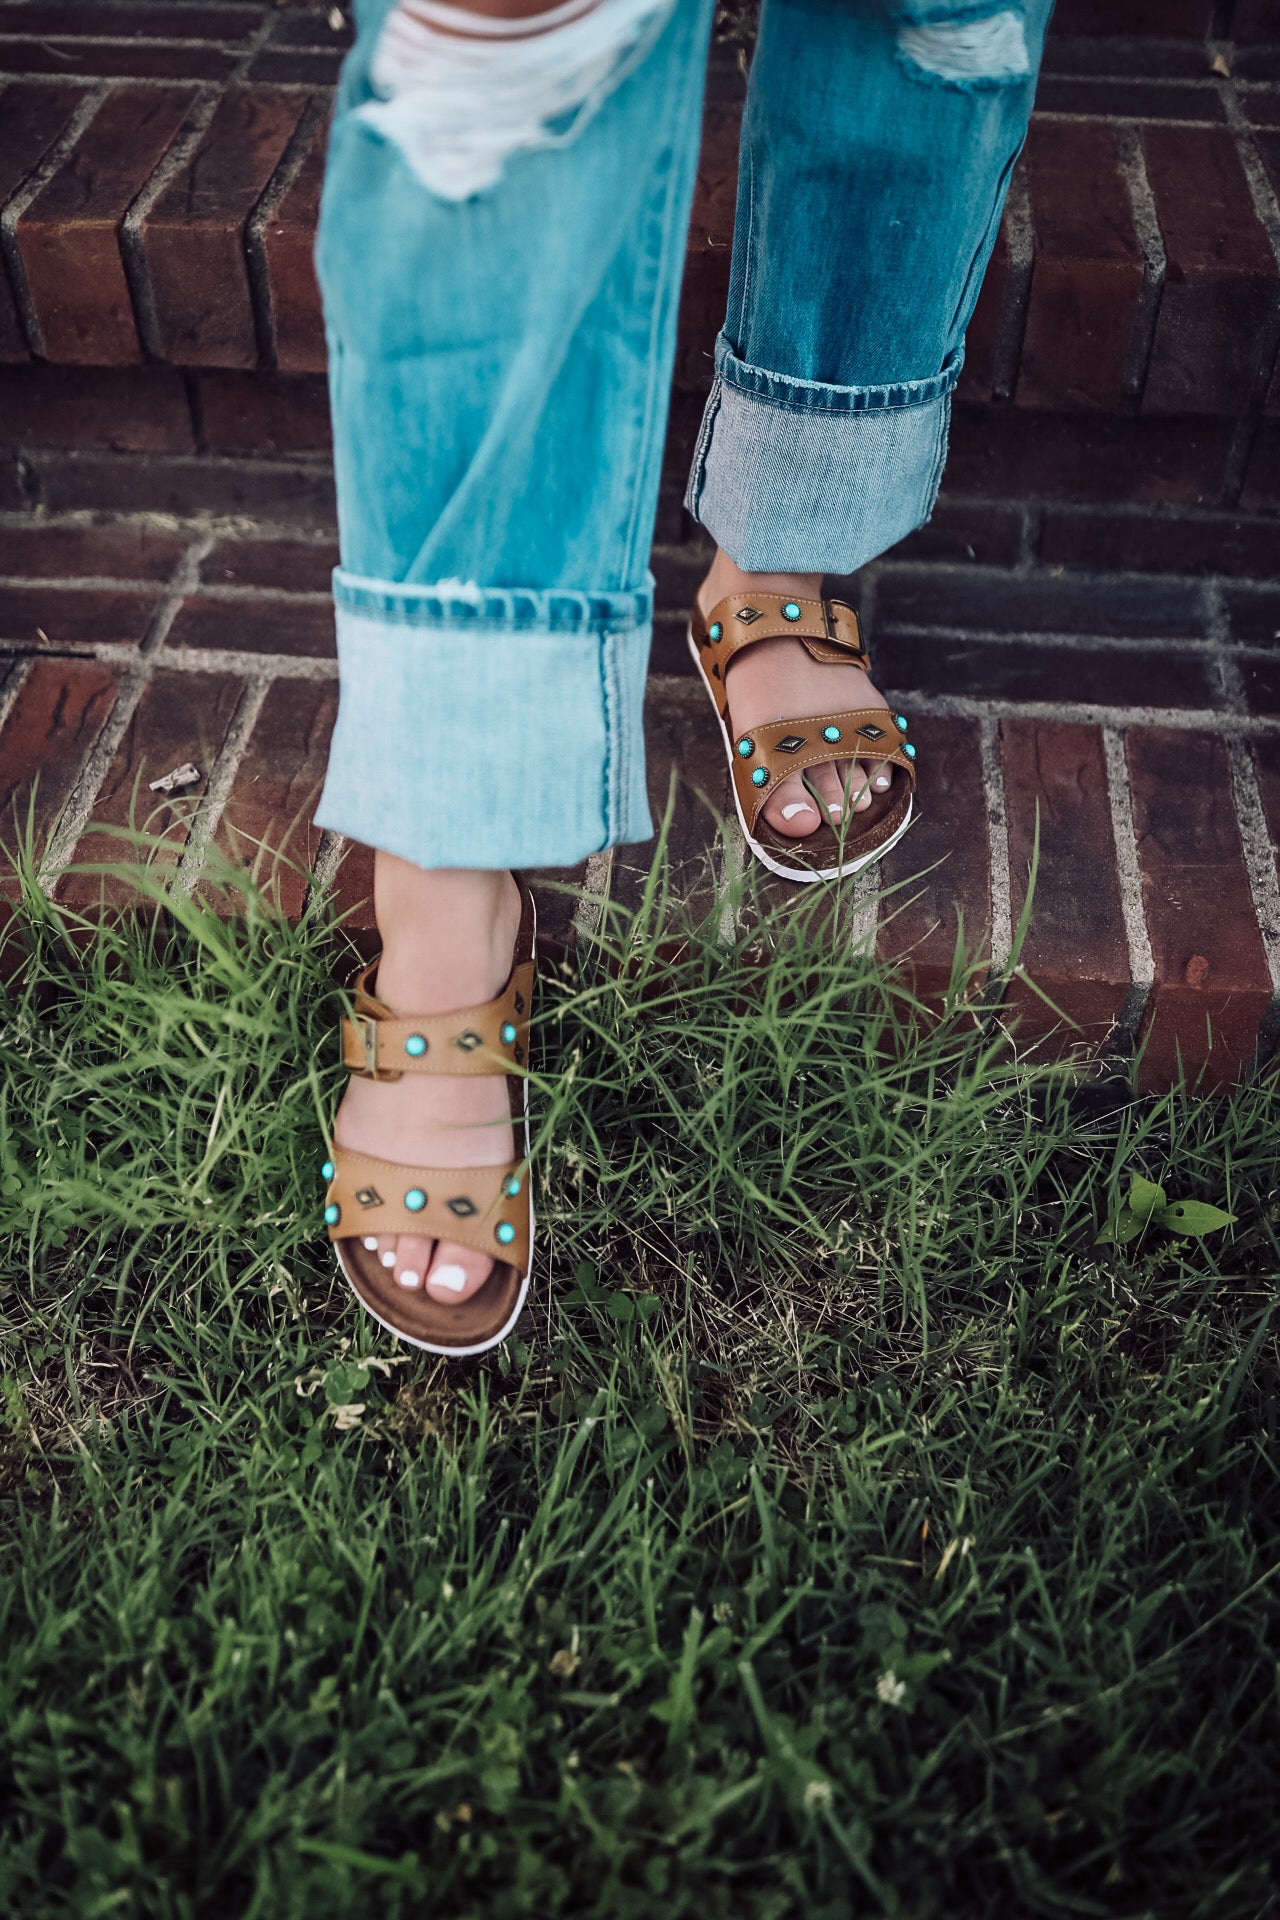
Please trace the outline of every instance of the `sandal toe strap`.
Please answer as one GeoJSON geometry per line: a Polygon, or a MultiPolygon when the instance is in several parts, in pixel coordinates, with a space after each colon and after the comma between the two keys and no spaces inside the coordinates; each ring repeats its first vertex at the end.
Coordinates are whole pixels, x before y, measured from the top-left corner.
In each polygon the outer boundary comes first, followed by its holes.
{"type": "Polygon", "coordinates": [[[911,790],[915,791],[915,746],[907,738],[908,723],[906,716],[878,707],[766,723],[734,738],[733,775],[743,809],[752,825],[775,787],[783,779],[806,768],[841,758],[890,762],[904,771],[911,790]]]}
{"type": "Polygon", "coordinates": [[[486,1256],[512,1264],[521,1274],[528,1270],[532,1231],[528,1168],[520,1162],[466,1169],[421,1168],[394,1163],[333,1145],[324,1170],[328,1183],[323,1220],[330,1239],[407,1234],[456,1242],[486,1256]]]}

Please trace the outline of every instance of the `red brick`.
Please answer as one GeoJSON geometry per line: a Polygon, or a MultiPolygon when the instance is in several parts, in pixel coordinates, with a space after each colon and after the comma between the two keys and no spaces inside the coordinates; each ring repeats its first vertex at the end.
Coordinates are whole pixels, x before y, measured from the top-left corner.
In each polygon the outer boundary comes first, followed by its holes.
{"type": "Polygon", "coordinates": [[[46,40],[19,40],[0,41],[0,59],[11,73],[50,75],[70,75],[85,81],[100,79],[132,79],[206,81],[226,78],[236,63],[236,55],[208,46],[75,41],[54,45],[46,40]]]}
{"type": "Polygon", "coordinates": [[[91,510],[170,513],[182,517],[200,513],[243,516],[294,529],[332,532],[336,518],[332,471],[328,463],[246,462],[172,456],[80,455],[59,451],[25,457],[14,503],[20,507],[29,504],[26,488],[34,485],[36,497],[51,512],[91,510]]]}
{"type": "Polygon", "coordinates": [[[119,226],[128,207],[180,129],[195,96],[191,89],[120,87],[108,96],[71,154],[20,219],[16,236],[46,355],[53,361],[92,365],[127,365],[142,357],[119,241],[119,226]]]}
{"type": "Polygon", "coordinates": [[[674,385],[703,399],[709,390],[714,370],[714,348],[716,336],[724,322],[729,288],[729,252],[696,251],[689,254],[681,290],[677,327],[677,348],[673,374],[674,385]]]}
{"type": "MultiPolygon", "coordinates": [[[[243,685],[234,675],[159,671],[147,685],[93,803],[90,826],[73,851],[72,863],[129,861],[131,849],[120,839],[92,831],[92,826],[136,826],[170,843],[162,864],[171,864],[188,840],[193,800],[204,791],[240,701],[243,685]],[[199,768],[202,780],[171,799],[148,792],[148,783],[188,760],[199,768]]],[[[132,905],[136,896],[121,876],[67,873],[58,882],[54,897],[77,910],[90,911],[103,899],[108,906],[132,905]]]]}
{"type": "MultiPolygon", "coordinates": [[[[1272,87],[1242,86],[1237,89],[1239,101],[1247,122],[1254,127],[1271,128],[1280,127],[1280,95],[1272,87]]],[[[1269,160],[1269,170],[1274,181],[1277,176],[1277,163],[1272,150],[1269,160]]]]}
{"type": "Polygon", "coordinates": [[[231,649],[295,656],[332,657],[336,652],[333,609],[328,600],[259,599],[239,596],[232,599],[190,598],[178,613],[168,638],[169,647],[231,649]]]}
{"type": "Polygon", "coordinates": [[[311,131],[304,159],[296,176],[262,226],[261,241],[276,363],[285,373],[324,373],[327,361],[323,315],[313,259],[327,147],[328,120],[318,117],[311,131]]]}
{"type": "Polygon", "coordinates": [[[234,43],[247,39],[258,28],[262,15],[261,5],[221,6],[182,5],[111,5],[108,0],[27,0],[19,7],[6,9],[18,32],[45,37],[106,36],[112,38],[193,38],[234,43]]]}
{"type": "Polygon", "coordinates": [[[957,397],[963,400],[989,401],[993,393],[1010,284],[1010,251],[1007,220],[1003,218],[964,341],[965,361],[956,389],[957,397]]]}
{"type": "Polygon", "coordinates": [[[264,370],[256,373],[204,372],[199,377],[204,436],[211,451],[221,454],[266,456],[327,453],[332,445],[327,384],[322,376],[277,374],[264,370]]]}
{"type": "Polygon", "coordinates": [[[247,76],[250,82],[310,87],[335,85],[340,72],[343,56],[341,49],[300,50],[267,47],[255,56],[249,67],[247,76]]]}
{"type": "Polygon", "coordinates": [[[1021,556],[1023,517],[1021,508],[997,503],[956,500],[944,494],[939,500],[929,521],[888,551],[887,556],[895,560],[925,560],[1013,567],[1021,556]]]}
{"type": "MultiPolygon", "coordinates": [[[[0,207],[5,206],[16,189],[35,169],[54,142],[62,135],[84,96],[82,89],[35,83],[22,83],[5,87],[0,94],[0,207]]],[[[29,348],[6,268],[0,265],[0,361],[27,359],[29,348]]]]}
{"type": "Polygon", "coordinates": [[[1220,124],[1226,116],[1220,99],[1213,85],[1134,78],[1111,79],[1094,76],[1046,74],[1037,88],[1037,109],[1042,113],[1115,118],[1127,121],[1197,121],[1220,124]]]}
{"type": "Polygon", "coordinates": [[[910,625],[968,629],[975,632],[1062,633],[1139,638],[1204,637],[1206,625],[1200,589],[1188,581],[1122,578],[1097,581],[1062,572],[1011,573],[1004,569],[975,569],[941,578],[929,567],[886,568],[879,581],[876,605],[876,631],[910,625]]]}
{"type": "Polygon", "coordinates": [[[195,450],[190,407],[180,374],[161,368],[74,368],[31,363],[19,368],[0,368],[0,432],[23,446],[51,446],[76,449],[98,448],[143,453],[183,453],[195,450]]]}
{"type": "Polygon", "coordinates": [[[1028,136],[1026,169],[1036,241],[1017,391],[1020,405],[1112,409],[1122,403],[1124,374],[1144,276],[1144,264],[1122,169],[1119,133],[1106,124],[1034,123],[1028,136]]]}
{"type": "Polygon", "coordinates": [[[142,249],[155,312],[154,350],[164,359],[186,366],[253,368],[257,363],[258,347],[246,252],[246,224],[293,134],[305,102],[297,96],[238,87],[224,95],[195,152],[173,178],[140,225],[142,249]]]}
{"type": "Polygon", "coordinates": [[[1280,641],[1280,585],[1273,584],[1268,586],[1229,585],[1223,590],[1222,598],[1232,636],[1240,644],[1268,646],[1280,641]]]}
{"type": "Polygon", "coordinates": [[[1209,708],[1212,704],[1201,655],[1152,648],[1063,648],[1052,645],[953,639],[936,633],[883,632],[876,630],[877,673],[906,701],[911,691],[967,695],[974,698],[1043,702],[1085,702],[1096,707],[1145,707],[1154,703],[1175,708],[1209,708]]]}
{"type": "Polygon", "coordinates": [[[1264,353],[1280,294],[1280,281],[1267,237],[1254,210],[1248,184],[1229,133],[1214,130],[1146,128],[1141,138],[1168,263],[1143,402],[1144,411],[1241,414],[1265,373],[1264,353]]]}
{"type": "Polygon", "coordinates": [[[1154,959],[1156,983],[1144,1021],[1145,1052],[1139,1072],[1143,1090],[1164,1088],[1176,1078],[1179,1053],[1190,1078],[1203,1071],[1202,1092],[1229,1086],[1252,1057],[1260,1022],[1271,1000],[1271,984],[1242,852],[1226,743],[1214,733],[1135,728],[1128,731],[1126,744],[1146,920],[1154,959]]]}
{"type": "Polygon", "coordinates": [[[1058,0],[1054,15],[1054,34],[1085,33],[1104,35],[1160,35],[1201,38],[1209,32],[1212,22],[1213,0],[1058,0]]]}
{"type": "Polygon", "coordinates": [[[947,991],[958,940],[962,939],[968,957],[985,957],[990,937],[990,887],[979,725],[973,720],[914,715],[910,729],[926,773],[916,799],[912,825],[902,841],[886,855],[878,870],[887,896],[881,903],[877,950],[882,958],[898,960],[915,994],[934,1003],[947,991]],[[957,832],[960,821],[971,823],[972,830],[957,832]]]}
{"type": "Polygon", "coordinates": [[[1243,508],[1280,511],[1280,420],[1263,420],[1258,423],[1246,468],[1240,503],[1243,508]]]}
{"type": "Polygon", "coordinates": [[[1015,927],[1025,903],[1039,817],[1039,861],[1029,929],[1021,955],[1021,968],[1059,1010],[1056,1015],[1025,982],[1012,981],[1006,1003],[1016,1014],[1017,1031],[1025,1039],[1057,1030],[1068,1049],[1083,1045],[1095,1051],[1105,1044],[1121,1012],[1131,981],[1127,939],[1118,879],[1102,737],[1098,727],[1031,720],[1003,720],[1000,735],[1008,825],[1012,917],[1015,927]],[[1064,1035],[1059,1014],[1075,1025],[1064,1035]]]}
{"type": "Polygon", "coordinates": [[[48,644],[56,648],[105,642],[140,642],[145,636],[157,601],[154,593],[75,588],[51,584],[0,587],[0,640],[19,645],[48,644]]]}
{"type": "Polygon", "coordinates": [[[1046,510],[1042,524],[1040,555],[1041,561],[1100,570],[1169,572],[1182,575],[1217,574],[1268,577],[1275,573],[1280,552],[1280,531],[1273,520],[1223,515],[1193,515],[1181,513],[1118,513],[1106,509],[1053,507],[1046,510]]]}
{"type": "Polygon", "coordinates": [[[336,9],[324,4],[296,5],[278,13],[272,25],[271,44],[277,46],[298,46],[346,49],[354,38],[350,22],[341,18],[336,9]],[[341,21],[336,30],[333,23],[336,16],[341,21]]]}
{"type": "Polygon", "coordinates": [[[130,580],[166,581],[189,544],[187,537],[155,528],[144,522],[124,520],[98,526],[57,527],[42,523],[0,527],[0,574],[38,579],[61,580],[90,577],[130,580]]]}
{"type": "Polygon", "coordinates": [[[222,850],[252,869],[282,914],[296,920],[305,902],[309,874],[319,848],[320,830],[311,822],[325,774],[329,738],[337,708],[337,683],[284,680],[273,683],[249,739],[218,831],[217,842],[222,850]]]}
{"type": "Polygon", "coordinates": [[[351,936],[376,929],[373,904],[374,851],[358,842],[346,842],[338,869],[332,881],[331,902],[334,917],[340,920],[344,931],[351,936]]]}
{"type": "Polygon", "coordinates": [[[1239,657],[1238,664],[1249,712],[1270,717],[1280,716],[1280,657],[1264,659],[1256,656],[1239,657]]]}
{"type": "Polygon", "coordinates": [[[16,702],[0,732],[0,841],[12,842],[13,829],[23,829],[31,803],[37,853],[42,848],[77,779],[84,759],[95,744],[116,700],[113,672],[94,661],[46,658],[30,662],[16,702]]]}
{"type": "Polygon", "coordinates": [[[1253,739],[1250,744],[1264,814],[1271,843],[1275,853],[1278,881],[1280,881],[1280,738],[1275,735],[1263,735],[1253,739]]]}
{"type": "Polygon", "coordinates": [[[1210,57],[1203,41],[1169,38],[1105,36],[1050,32],[1045,49],[1043,72],[1057,74],[1204,80],[1210,57]]]}
{"type": "Polygon", "coordinates": [[[1230,22],[1231,37],[1239,44],[1280,42],[1280,0],[1235,0],[1230,22]]]}
{"type": "Polygon", "coordinates": [[[1160,502],[1190,506],[1217,505],[1226,487],[1233,424],[1199,417],[1133,419],[1061,414],[1030,409],[957,407],[954,411],[947,483],[956,492],[1016,499],[1030,497],[1138,504],[1160,502]]]}
{"type": "Polygon", "coordinates": [[[226,539],[221,539],[201,564],[200,581],[211,586],[257,587],[292,592],[328,592],[333,567],[339,562],[336,543],[277,539],[226,539]]]}

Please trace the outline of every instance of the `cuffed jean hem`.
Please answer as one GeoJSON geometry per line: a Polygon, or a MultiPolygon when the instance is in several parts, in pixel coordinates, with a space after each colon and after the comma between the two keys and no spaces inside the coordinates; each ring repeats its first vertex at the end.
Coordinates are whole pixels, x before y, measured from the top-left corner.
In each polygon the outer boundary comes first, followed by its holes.
{"type": "Polygon", "coordinates": [[[787,377],[738,359],[722,333],[716,344],[714,384],[706,406],[684,504],[736,564],[745,570],[847,573],[873,559],[928,519],[935,503],[946,456],[951,395],[963,362],[960,352],[933,378],[869,387],[845,387],[787,377]]]}
{"type": "Polygon", "coordinates": [[[610,845],[645,840],[653,833],[644,781],[643,704],[652,626],[652,584],[637,592],[489,589],[451,581],[417,588],[360,578],[338,568],[334,576],[340,680],[339,710],[317,820],[321,826],[426,867],[506,868],[570,865],[610,845]]]}

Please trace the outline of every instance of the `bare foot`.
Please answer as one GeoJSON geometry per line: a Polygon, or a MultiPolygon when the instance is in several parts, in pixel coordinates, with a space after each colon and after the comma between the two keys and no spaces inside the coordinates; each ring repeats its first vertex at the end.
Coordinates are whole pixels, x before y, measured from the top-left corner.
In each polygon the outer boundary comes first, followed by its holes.
{"type": "MultiPolygon", "coordinates": [[[[521,912],[520,893],[510,873],[455,869],[425,870],[379,850],[375,862],[375,910],[384,946],[374,985],[377,996],[399,1014],[449,1013],[493,999],[508,979],[521,912]]],[[[352,1076],[335,1120],[334,1136],[338,1145],[406,1165],[459,1168],[507,1163],[515,1154],[506,1076],[405,1075],[393,1082],[352,1076]]],[[[456,1305],[475,1293],[492,1272],[492,1259],[459,1244],[402,1234],[364,1240],[406,1289],[425,1289],[433,1300],[456,1305]]]]}
{"type": "MultiPolygon", "coordinates": [[[[749,733],[753,727],[780,719],[800,720],[818,714],[882,705],[884,698],[860,667],[822,664],[812,659],[798,639],[780,636],[759,641],[734,655],[725,674],[733,734],[749,733]]],[[[836,827],[846,811],[863,812],[872,805],[872,794],[887,791],[893,778],[893,767],[876,761],[832,760],[781,780],[762,809],[762,817],[782,836],[803,837],[821,825],[820,804],[836,827]]],[[[821,595],[822,575],[801,573],[745,573],[720,549],[696,597],[704,619],[719,600],[736,593],[767,592],[814,599],[821,595]]]]}

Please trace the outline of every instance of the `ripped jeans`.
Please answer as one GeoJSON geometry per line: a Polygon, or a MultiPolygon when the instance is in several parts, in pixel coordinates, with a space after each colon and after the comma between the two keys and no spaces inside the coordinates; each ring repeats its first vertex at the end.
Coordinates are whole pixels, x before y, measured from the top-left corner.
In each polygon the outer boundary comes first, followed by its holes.
{"type": "MultiPolygon", "coordinates": [[[[712,0],[663,0],[630,9],[630,36],[602,83],[597,59],[581,111],[568,91],[539,135],[481,157],[489,184],[448,177],[448,140],[422,118],[430,92],[396,91],[384,30],[411,11],[402,0],[357,0],[358,39],[343,72],[316,251],[328,331],[342,556],[334,578],[341,700],[319,822],[425,867],[558,866],[649,835],[642,716],[654,594],[649,559],[673,361],[676,313],[696,162],[712,0]]],[[[850,572],[928,519],[939,485],[963,341],[1026,128],[1051,0],[765,0],[744,118],[729,300],[685,504],[742,569],[850,572]]]]}

